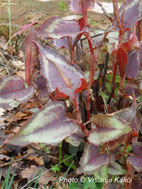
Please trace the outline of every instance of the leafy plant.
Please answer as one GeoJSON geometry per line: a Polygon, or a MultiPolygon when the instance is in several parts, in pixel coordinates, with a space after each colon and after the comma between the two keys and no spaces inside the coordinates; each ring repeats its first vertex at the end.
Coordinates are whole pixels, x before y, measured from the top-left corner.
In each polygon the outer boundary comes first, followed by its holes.
{"type": "Polygon", "coordinates": [[[60,1],[59,4],[59,6],[62,11],[66,11],[68,6],[67,5],[65,2],[60,1]]]}
{"type": "MultiPolygon", "coordinates": [[[[33,27],[34,23],[25,26],[16,34],[20,34],[29,28],[31,29],[23,42],[23,49],[25,57],[25,71],[26,81],[19,77],[15,76],[7,77],[3,76],[0,81],[0,106],[6,108],[17,106],[33,97],[39,109],[27,122],[21,130],[15,135],[7,139],[5,143],[24,146],[33,143],[45,143],[51,145],[56,145],[60,143],[64,140],[74,146],[78,147],[81,142],[85,144],[84,151],[80,160],[77,174],[94,175],[99,175],[103,177],[101,170],[105,166],[108,171],[107,177],[110,178],[115,175],[119,175],[127,177],[133,177],[135,170],[141,173],[142,167],[141,144],[137,143],[138,139],[138,133],[141,132],[141,119],[139,113],[139,105],[136,98],[142,95],[139,85],[135,87],[135,83],[140,84],[141,76],[139,77],[142,66],[142,47],[142,18],[141,11],[142,5],[141,1],[126,0],[118,11],[117,0],[113,0],[114,14],[113,18],[107,14],[101,4],[98,3],[111,23],[111,27],[96,36],[92,36],[91,30],[87,16],[87,10],[97,3],[93,0],[68,0],[69,11],[83,14],[79,20],[66,20],[60,17],[51,17],[38,27],[33,27]],[[99,51],[106,54],[105,62],[98,63],[98,57],[97,55],[99,51]],[[60,48],[65,48],[71,58],[67,57],[60,52],[60,48]],[[49,46],[43,43],[44,39],[48,39],[49,46]],[[87,70],[89,73],[89,78],[84,74],[87,70]],[[132,144],[132,151],[126,150],[132,144]],[[87,44],[83,45],[83,41],[87,41],[87,44]],[[111,56],[111,63],[107,62],[111,56]],[[117,36],[111,33],[116,32],[117,36]],[[111,83],[111,87],[107,85],[111,83]],[[124,84],[122,82],[126,79],[124,84]],[[72,115],[69,114],[70,110],[72,115]],[[115,39],[111,39],[115,36],[115,39]]],[[[60,171],[59,167],[55,166],[51,169],[55,172],[60,171]]],[[[124,181],[126,189],[128,183],[124,181]]],[[[93,186],[87,184],[90,188],[93,186]]],[[[63,163],[68,166],[67,162],[63,163]]]]}

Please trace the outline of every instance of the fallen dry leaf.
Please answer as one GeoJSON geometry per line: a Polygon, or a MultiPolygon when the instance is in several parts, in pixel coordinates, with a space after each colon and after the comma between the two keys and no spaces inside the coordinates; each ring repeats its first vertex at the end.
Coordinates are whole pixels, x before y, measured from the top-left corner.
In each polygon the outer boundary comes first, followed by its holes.
{"type": "Polygon", "coordinates": [[[0,155],[0,160],[6,159],[7,160],[11,160],[11,158],[5,155],[1,154],[0,155]]]}
{"type": "Polygon", "coordinates": [[[43,185],[47,185],[49,182],[53,182],[57,180],[57,178],[55,174],[51,171],[49,171],[44,173],[40,176],[39,181],[39,183],[43,185]]]}
{"type": "Polygon", "coordinates": [[[22,178],[27,178],[29,180],[33,179],[39,172],[41,168],[34,165],[29,166],[31,167],[24,169],[26,170],[21,171],[20,174],[22,178]]]}
{"type": "Polygon", "coordinates": [[[45,164],[44,163],[43,157],[39,157],[35,155],[31,155],[27,157],[27,159],[35,162],[39,165],[41,166],[45,164]]]}
{"type": "Polygon", "coordinates": [[[4,48],[5,44],[6,46],[7,41],[5,36],[3,34],[0,38],[0,48],[4,48]]]}

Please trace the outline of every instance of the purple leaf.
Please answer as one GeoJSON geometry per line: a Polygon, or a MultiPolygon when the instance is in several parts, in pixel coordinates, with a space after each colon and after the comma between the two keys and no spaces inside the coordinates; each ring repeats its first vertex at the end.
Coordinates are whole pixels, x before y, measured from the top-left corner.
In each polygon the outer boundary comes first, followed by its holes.
{"type": "Polygon", "coordinates": [[[78,168],[77,173],[78,174],[84,173],[85,174],[89,175],[93,175],[95,171],[103,166],[108,164],[109,162],[109,156],[107,154],[99,153],[99,147],[96,146],[91,144],[87,143],[84,149],[84,152],[79,163],[80,164],[80,168],[78,168]]]}
{"type": "Polygon", "coordinates": [[[138,142],[136,143],[135,143],[132,145],[133,153],[136,155],[140,156],[142,159],[142,143],[138,142]]]}
{"type": "Polygon", "coordinates": [[[87,84],[83,73],[80,69],[79,67],[78,67],[74,64],[69,63],[65,56],[64,56],[57,51],[50,47],[41,45],[42,44],[36,43],[39,48],[40,53],[41,57],[40,56],[41,68],[41,72],[42,74],[46,79],[48,83],[48,88],[50,93],[56,91],[59,96],[65,95],[68,96],[73,97],[74,93],[79,92],[85,89],[87,84]]]}
{"type": "Polygon", "coordinates": [[[46,103],[49,98],[49,95],[47,85],[46,80],[43,76],[39,75],[36,75],[34,79],[36,84],[37,84],[38,88],[37,87],[38,94],[38,98],[40,102],[45,103],[46,103]]]}
{"type": "Polygon", "coordinates": [[[132,184],[132,189],[141,189],[142,187],[142,181],[141,183],[142,178],[142,174],[140,173],[141,174],[137,174],[133,177],[132,184]]]}
{"type": "Polygon", "coordinates": [[[65,106],[63,103],[59,102],[50,102],[41,110],[40,110],[33,115],[19,132],[7,141],[5,142],[8,143],[16,145],[22,145],[20,146],[26,145],[30,143],[43,143],[55,145],[59,143],[67,137],[74,133],[78,132],[78,126],[70,119],[65,116],[65,106]]]}
{"type": "Polygon", "coordinates": [[[113,113],[114,116],[116,116],[121,119],[127,121],[125,122],[131,123],[134,118],[136,115],[137,109],[137,105],[136,101],[134,101],[131,106],[132,107],[125,108],[120,110],[113,113]]]}
{"type": "Polygon", "coordinates": [[[115,140],[124,135],[130,132],[131,131],[131,127],[126,123],[128,122],[123,121],[123,120],[116,117],[112,115],[96,115],[91,118],[91,122],[97,127],[91,131],[88,137],[88,141],[93,144],[96,145],[98,145],[115,140]]]}
{"type": "Polygon", "coordinates": [[[15,35],[16,37],[16,35],[20,35],[24,32],[30,28],[35,24],[37,23],[37,21],[33,21],[32,23],[24,25],[21,27],[20,31],[16,32],[15,35]]]}
{"type": "Polygon", "coordinates": [[[136,98],[140,96],[140,91],[139,93],[138,86],[136,84],[132,83],[127,83],[125,86],[124,91],[128,96],[132,96],[133,94],[134,93],[136,97],[136,98]]]}
{"type": "Polygon", "coordinates": [[[142,157],[136,156],[129,156],[127,160],[135,169],[136,171],[141,172],[142,172],[142,157]]]}
{"type": "Polygon", "coordinates": [[[64,37],[60,39],[53,39],[53,45],[58,48],[65,48],[69,50],[70,50],[69,41],[70,38],[72,41],[72,47],[75,41],[75,37],[73,40],[71,37],[64,37]]]}
{"type": "Polygon", "coordinates": [[[35,91],[35,88],[33,86],[27,87],[25,85],[24,81],[21,77],[15,76],[5,76],[0,79],[0,107],[6,108],[18,106],[18,104],[26,101],[30,99],[33,95],[35,91]]]}
{"type": "Polygon", "coordinates": [[[25,39],[22,45],[25,57],[25,71],[26,81],[29,86],[32,82],[32,78],[33,74],[37,59],[37,55],[38,51],[37,52],[37,47],[33,42],[33,41],[37,41],[36,30],[35,32],[34,28],[31,28],[31,29],[28,36],[25,39]]]}
{"type": "Polygon", "coordinates": [[[69,143],[73,146],[79,147],[77,146],[79,146],[82,141],[83,143],[83,138],[84,134],[80,128],[80,126],[78,130],[75,134],[70,135],[72,136],[67,137],[65,141],[69,143]]]}
{"type": "Polygon", "coordinates": [[[125,73],[126,77],[136,79],[139,73],[140,69],[140,65],[142,62],[141,57],[142,57],[141,53],[142,55],[142,49],[140,50],[133,50],[129,53],[128,60],[128,64],[126,66],[125,73]]]}
{"type": "Polygon", "coordinates": [[[78,147],[79,146],[82,141],[83,143],[83,138],[80,136],[76,134],[72,134],[71,136],[67,137],[65,141],[68,143],[69,143],[73,146],[78,147]]]}
{"type": "MultiPolygon", "coordinates": [[[[120,189],[124,188],[124,184],[122,183],[123,182],[119,183],[115,182],[117,183],[109,183],[104,186],[103,189],[120,189]]],[[[134,189],[134,188],[133,187],[133,189],[134,189]]]]}
{"type": "MultiPolygon", "coordinates": [[[[120,17],[122,22],[122,16],[123,18],[123,27],[125,31],[128,28],[133,28],[136,23],[140,20],[142,16],[142,11],[141,13],[142,7],[142,2],[139,0],[126,0],[122,5],[120,8],[120,17]]],[[[118,26],[116,26],[117,27],[118,29],[118,26]]],[[[115,24],[116,25],[116,21],[115,24]]]]}
{"type": "Polygon", "coordinates": [[[129,124],[133,130],[139,131],[141,126],[141,119],[138,111],[137,110],[137,106],[138,108],[136,101],[134,101],[130,107],[122,109],[113,113],[114,116],[116,116],[121,119],[126,121],[128,124],[129,122],[129,124]]]}
{"type": "Polygon", "coordinates": [[[88,26],[82,29],[82,28],[79,23],[75,19],[69,20],[65,20],[60,17],[52,17],[50,18],[49,18],[42,24],[40,26],[37,30],[37,36],[43,38],[50,38],[59,39],[63,37],[75,37],[79,34],[83,32],[88,32],[89,30],[88,26]]]}
{"type": "Polygon", "coordinates": [[[141,172],[142,172],[142,144],[140,143],[136,143],[132,145],[132,147],[134,155],[130,155],[127,160],[136,170],[136,171],[141,172]]]}
{"type": "MultiPolygon", "coordinates": [[[[82,6],[81,1],[83,0],[68,0],[68,3],[69,11],[73,12],[82,13],[83,13],[82,8],[82,6]]],[[[84,8],[85,12],[88,8],[93,8],[94,6],[94,1],[96,0],[84,0],[84,8]]]]}

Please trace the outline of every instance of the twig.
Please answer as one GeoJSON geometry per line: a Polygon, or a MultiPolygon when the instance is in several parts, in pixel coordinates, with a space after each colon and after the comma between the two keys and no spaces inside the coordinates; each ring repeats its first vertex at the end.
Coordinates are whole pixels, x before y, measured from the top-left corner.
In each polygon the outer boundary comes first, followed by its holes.
{"type": "Polygon", "coordinates": [[[58,158],[54,156],[48,154],[43,151],[41,151],[41,150],[36,148],[31,145],[29,145],[29,147],[41,155],[46,156],[44,155],[49,156],[47,157],[55,160],[58,160],[58,158]]]}
{"type": "MultiPolygon", "coordinates": [[[[29,185],[30,183],[38,178],[38,175],[32,179],[28,181],[29,182],[25,184],[21,189],[23,189],[29,185]]],[[[76,155],[75,153],[69,157],[65,158],[67,159],[62,160],[62,162],[67,160],[76,155]]],[[[52,168],[51,168],[47,170],[41,174],[41,176],[48,172],[52,170],[52,168]]],[[[57,165],[59,165],[58,163],[57,165]]]]}
{"type": "Polygon", "coordinates": [[[10,160],[10,162],[6,162],[6,163],[0,165],[0,168],[3,167],[13,164],[20,161],[26,157],[31,154],[31,153],[31,152],[24,155],[20,158],[19,159],[15,159],[15,160],[11,162],[10,160]]]}

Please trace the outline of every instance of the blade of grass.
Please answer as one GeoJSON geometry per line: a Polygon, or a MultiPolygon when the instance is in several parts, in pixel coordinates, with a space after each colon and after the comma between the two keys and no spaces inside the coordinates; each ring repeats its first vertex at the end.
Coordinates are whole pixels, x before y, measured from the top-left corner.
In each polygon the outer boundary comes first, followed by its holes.
{"type": "MultiPolygon", "coordinates": [[[[10,174],[12,169],[12,164],[11,164],[8,169],[8,171],[4,181],[2,185],[2,189],[8,189],[9,185],[10,174]]],[[[14,160],[14,158],[12,158],[11,162],[15,161],[14,160]]]]}
{"type": "Polygon", "coordinates": [[[36,180],[33,188],[36,188],[38,182],[41,175],[43,171],[44,167],[43,166],[37,176],[37,179],[36,180]]]}
{"type": "Polygon", "coordinates": [[[15,168],[14,171],[12,175],[11,179],[8,186],[9,186],[8,189],[11,189],[14,178],[16,170],[15,168]]]}
{"type": "Polygon", "coordinates": [[[9,40],[11,38],[12,34],[12,28],[11,15],[11,0],[8,0],[8,11],[9,25],[9,40]]]}
{"type": "Polygon", "coordinates": [[[62,141],[59,145],[59,168],[58,177],[59,177],[61,170],[62,156],[62,141]]]}

